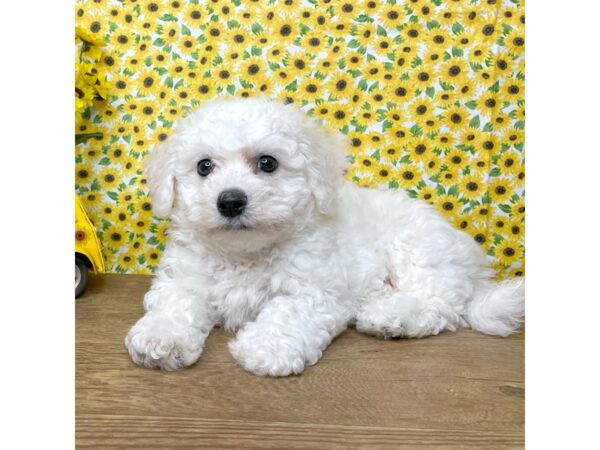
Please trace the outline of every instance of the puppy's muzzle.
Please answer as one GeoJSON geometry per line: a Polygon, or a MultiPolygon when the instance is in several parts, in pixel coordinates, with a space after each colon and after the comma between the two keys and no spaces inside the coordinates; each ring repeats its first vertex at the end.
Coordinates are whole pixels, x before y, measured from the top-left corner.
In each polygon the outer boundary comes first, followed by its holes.
{"type": "Polygon", "coordinates": [[[217,208],[223,216],[231,218],[238,216],[243,212],[247,204],[247,197],[245,193],[238,189],[230,189],[220,193],[217,202],[217,208]]]}

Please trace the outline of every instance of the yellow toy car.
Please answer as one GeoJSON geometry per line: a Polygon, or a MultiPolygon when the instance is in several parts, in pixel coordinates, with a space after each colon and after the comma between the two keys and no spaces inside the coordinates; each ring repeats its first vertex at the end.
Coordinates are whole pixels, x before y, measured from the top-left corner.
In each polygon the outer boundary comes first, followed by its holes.
{"type": "Polygon", "coordinates": [[[85,289],[88,279],[89,268],[96,273],[101,273],[105,271],[104,260],[102,254],[100,241],[96,234],[94,226],[87,214],[79,197],[75,194],[75,298],[79,297],[85,289]]]}

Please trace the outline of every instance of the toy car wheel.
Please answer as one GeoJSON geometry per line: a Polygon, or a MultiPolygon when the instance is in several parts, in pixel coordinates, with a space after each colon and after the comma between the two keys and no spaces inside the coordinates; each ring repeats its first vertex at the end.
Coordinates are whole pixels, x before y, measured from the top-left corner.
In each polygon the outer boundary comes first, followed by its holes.
{"type": "Polygon", "coordinates": [[[76,256],[75,259],[75,298],[79,297],[81,293],[83,293],[87,284],[88,278],[88,268],[84,261],[80,258],[76,256]]]}

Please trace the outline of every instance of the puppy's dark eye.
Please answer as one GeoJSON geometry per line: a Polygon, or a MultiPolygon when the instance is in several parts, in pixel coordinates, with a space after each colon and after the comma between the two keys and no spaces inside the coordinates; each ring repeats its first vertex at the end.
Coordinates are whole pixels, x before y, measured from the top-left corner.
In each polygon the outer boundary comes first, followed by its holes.
{"type": "Polygon", "coordinates": [[[212,160],[208,159],[204,159],[199,162],[197,166],[197,170],[199,175],[204,177],[211,173],[214,168],[214,164],[212,160]]]}
{"type": "Polygon", "coordinates": [[[258,165],[259,169],[263,171],[268,173],[273,172],[277,169],[278,165],[278,164],[277,160],[273,157],[268,155],[264,155],[258,158],[258,165]]]}

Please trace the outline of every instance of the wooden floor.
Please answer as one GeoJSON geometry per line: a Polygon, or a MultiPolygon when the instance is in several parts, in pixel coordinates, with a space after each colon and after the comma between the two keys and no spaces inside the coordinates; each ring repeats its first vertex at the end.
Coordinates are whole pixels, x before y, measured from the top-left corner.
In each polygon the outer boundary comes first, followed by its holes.
{"type": "Polygon", "coordinates": [[[227,448],[234,449],[257,448],[292,449],[316,448],[429,449],[493,449],[524,448],[524,333],[505,339],[486,336],[467,330],[424,339],[383,341],[348,330],[335,340],[317,365],[307,369],[303,375],[279,379],[255,377],[236,365],[227,350],[226,343],[232,337],[219,329],[212,332],[200,361],[190,368],[173,373],[141,368],[131,363],[122,341],[129,328],[142,314],[142,298],[149,285],[150,277],[129,275],[105,275],[91,278],[86,292],[76,302],[76,442],[78,448],[227,448]]]}

